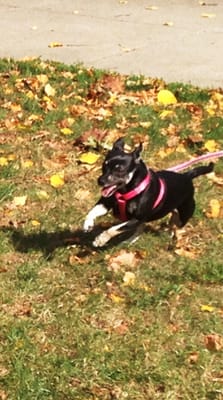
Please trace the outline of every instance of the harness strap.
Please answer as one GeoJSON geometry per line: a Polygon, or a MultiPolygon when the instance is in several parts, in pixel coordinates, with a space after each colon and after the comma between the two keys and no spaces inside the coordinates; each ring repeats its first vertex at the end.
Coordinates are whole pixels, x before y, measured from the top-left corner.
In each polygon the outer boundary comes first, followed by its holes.
{"type": "MultiPolygon", "coordinates": [[[[120,220],[124,222],[125,221],[127,220],[126,209],[126,202],[131,199],[135,197],[141,193],[150,185],[151,177],[149,173],[148,173],[141,183],[132,190],[126,193],[122,194],[119,192],[115,192],[115,197],[117,201],[119,210],[119,216],[120,220]]],[[[160,190],[157,198],[154,203],[153,208],[153,209],[157,207],[158,207],[164,196],[165,192],[165,185],[163,180],[159,178],[160,186],[160,190]]]]}

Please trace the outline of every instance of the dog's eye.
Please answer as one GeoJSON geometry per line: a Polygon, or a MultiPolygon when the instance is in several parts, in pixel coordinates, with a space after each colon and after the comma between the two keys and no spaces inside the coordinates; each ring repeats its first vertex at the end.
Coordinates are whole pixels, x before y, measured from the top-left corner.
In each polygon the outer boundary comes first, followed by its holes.
{"type": "Polygon", "coordinates": [[[115,168],[116,171],[120,172],[124,171],[124,166],[119,164],[116,164],[114,168],[115,168]]]}

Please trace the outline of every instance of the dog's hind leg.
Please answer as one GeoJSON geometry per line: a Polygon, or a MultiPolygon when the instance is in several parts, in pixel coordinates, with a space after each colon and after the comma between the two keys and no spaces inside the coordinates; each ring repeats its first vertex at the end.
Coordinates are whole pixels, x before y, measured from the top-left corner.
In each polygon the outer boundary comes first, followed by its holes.
{"type": "Polygon", "coordinates": [[[96,247],[102,247],[109,241],[113,238],[127,231],[138,228],[140,224],[139,221],[134,219],[135,220],[130,220],[114,226],[106,230],[97,236],[92,244],[96,247]]]}
{"type": "Polygon", "coordinates": [[[194,212],[195,208],[195,201],[193,197],[189,197],[191,198],[188,198],[178,207],[179,219],[177,224],[175,225],[179,228],[183,227],[188,221],[192,216],[194,212]]]}

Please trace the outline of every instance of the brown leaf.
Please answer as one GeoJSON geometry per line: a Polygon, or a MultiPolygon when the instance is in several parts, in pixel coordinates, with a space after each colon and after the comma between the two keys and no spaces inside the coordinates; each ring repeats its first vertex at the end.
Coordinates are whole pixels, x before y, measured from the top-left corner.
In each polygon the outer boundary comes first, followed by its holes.
{"type": "Polygon", "coordinates": [[[136,252],[130,252],[123,249],[115,255],[113,256],[108,256],[107,261],[108,259],[108,269],[112,271],[117,272],[123,267],[127,267],[131,266],[131,268],[135,268],[139,261],[139,257],[136,252]]]}
{"type": "Polygon", "coordinates": [[[199,357],[199,353],[197,352],[194,352],[190,353],[190,354],[187,360],[189,363],[190,364],[196,364],[198,361],[199,357]]]}
{"type": "Polygon", "coordinates": [[[80,149],[84,149],[87,147],[96,147],[98,143],[101,143],[105,138],[108,132],[107,130],[104,130],[96,128],[93,128],[85,132],[75,140],[74,145],[74,146],[78,146],[80,149]]]}
{"type": "Polygon", "coordinates": [[[212,334],[206,335],[204,338],[204,343],[206,348],[210,351],[219,351],[223,349],[223,336],[222,336],[218,334],[214,333],[212,334]]]}
{"type": "Polygon", "coordinates": [[[208,179],[220,186],[222,186],[223,184],[223,177],[220,177],[215,174],[215,172],[211,172],[213,173],[209,173],[207,176],[208,179]]]}
{"type": "Polygon", "coordinates": [[[127,322],[126,322],[122,320],[117,320],[116,322],[115,320],[114,326],[113,328],[116,333],[120,335],[125,335],[128,331],[129,330],[127,322]]]}
{"type": "Polygon", "coordinates": [[[104,88],[105,88],[112,91],[113,92],[119,93],[123,93],[125,88],[124,79],[121,75],[108,75],[110,74],[103,76],[103,81],[102,83],[104,88]]]}

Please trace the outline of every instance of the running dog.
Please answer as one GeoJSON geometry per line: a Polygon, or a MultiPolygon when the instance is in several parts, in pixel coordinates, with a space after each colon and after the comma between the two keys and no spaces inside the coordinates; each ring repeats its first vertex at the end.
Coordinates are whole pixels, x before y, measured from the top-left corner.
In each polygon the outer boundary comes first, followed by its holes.
{"type": "Polygon", "coordinates": [[[178,173],[166,170],[163,170],[155,172],[147,167],[140,156],[142,149],[142,143],[133,152],[129,153],[124,151],[124,140],[121,138],[114,143],[113,147],[108,153],[102,167],[102,174],[98,179],[98,183],[102,188],[102,194],[100,199],[87,215],[84,224],[84,231],[89,231],[93,229],[96,218],[105,215],[111,210],[115,216],[119,218],[122,222],[106,230],[97,236],[92,244],[96,247],[102,247],[112,238],[127,231],[134,231],[136,236],[140,231],[144,223],[162,218],[171,212],[172,216],[170,222],[171,226],[183,227],[193,215],[195,207],[193,179],[199,176],[212,172],[214,167],[212,162],[205,166],[200,166],[188,171],[184,173],[178,173]]]}

